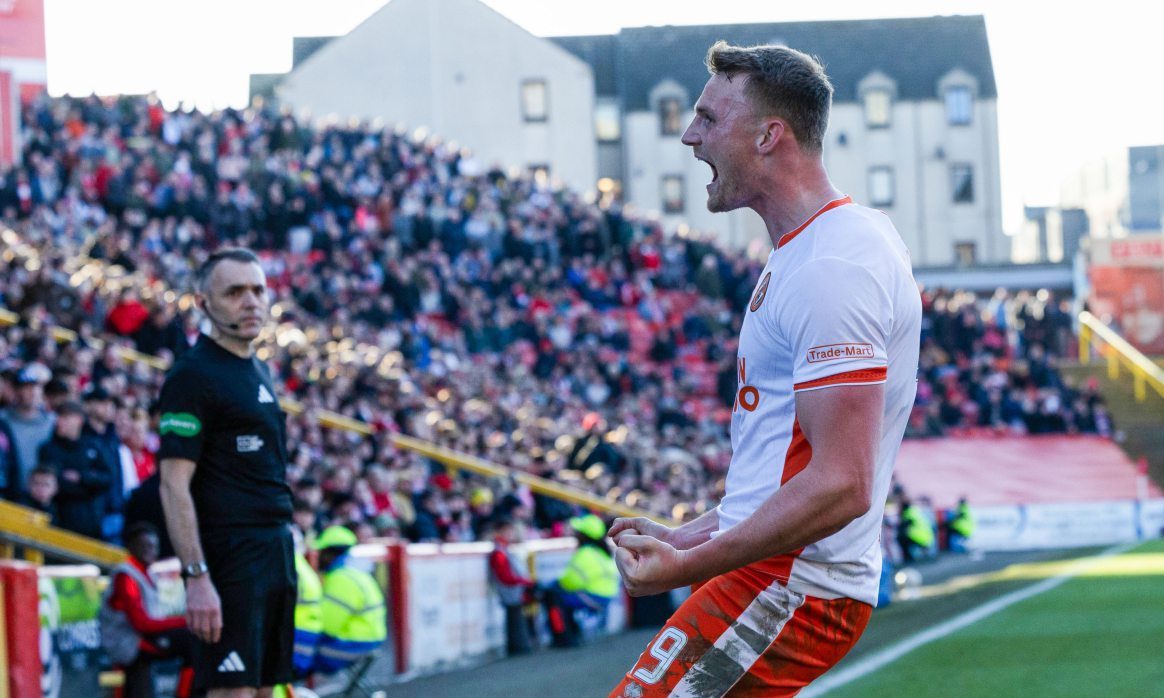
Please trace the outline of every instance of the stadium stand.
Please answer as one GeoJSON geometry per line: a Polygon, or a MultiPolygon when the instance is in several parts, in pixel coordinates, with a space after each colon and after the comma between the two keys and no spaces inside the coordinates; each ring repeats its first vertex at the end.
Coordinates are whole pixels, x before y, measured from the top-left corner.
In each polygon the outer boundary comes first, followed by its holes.
{"type": "MultiPolygon", "coordinates": [[[[25,165],[0,174],[0,214],[33,249],[5,246],[0,304],[23,319],[3,332],[4,406],[12,405],[20,374],[34,364],[54,405],[99,384],[118,398],[118,432],[136,467],[123,488],[149,481],[154,430],[149,416],[161,373],[120,359],[120,347],[168,358],[185,350],[200,322],[185,294],[193,267],[217,244],[243,244],[263,251],[278,321],[264,355],[276,365],[284,393],[309,408],[327,408],[375,426],[372,437],[325,429],[303,416],[289,422],[300,520],[316,528],[337,519],[357,523],[363,537],[401,534],[415,540],[473,541],[484,519],[500,509],[545,532],[557,531],[573,509],[523,488],[472,477],[452,477],[433,462],[392,446],[389,434],[405,433],[682,519],[700,513],[718,499],[730,451],[725,427],[735,386],[735,332],[758,265],[697,237],[664,236],[658,225],[503,172],[438,143],[352,124],[314,129],[279,111],[167,112],[149,99],[40,99],[24,111],[25,165]],[[74,328],[80,343],[60,346],[40,330],[55,323],[74,328]]],[[[1072,346],[1066,303],[1042,294],[999,294],[985,300],[960,292],[926,291],[922,373],[909,436],[925,438],[982,429],[992,433],[1113,433],[1102,399],[1092,386],[1070,386],[1055,368],[1072,346]]],[[[22,498],[27,463],[6,482],[8,498],[22,498]]]]}

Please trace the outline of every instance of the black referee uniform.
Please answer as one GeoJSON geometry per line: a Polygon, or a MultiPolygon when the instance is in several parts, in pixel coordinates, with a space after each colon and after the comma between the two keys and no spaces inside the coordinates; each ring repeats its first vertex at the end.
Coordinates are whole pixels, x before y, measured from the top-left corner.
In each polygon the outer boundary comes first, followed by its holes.
{"type": "Polygon", "coordinates": [[[291,532],[292,496],[284,477],[287,463],[285,417],[277,402],[268,367],[255,357],[240,358],[203,334],[195,346],[179,358],[168,375],[161,391],[159,463],[168,458],[186,459],[197,463],[190,487],[209,573],[222,604],[223,628],[218,644],[195,643],[195,685],[200,689],[274,685],[291,682],[296,584],[291,532]]]}

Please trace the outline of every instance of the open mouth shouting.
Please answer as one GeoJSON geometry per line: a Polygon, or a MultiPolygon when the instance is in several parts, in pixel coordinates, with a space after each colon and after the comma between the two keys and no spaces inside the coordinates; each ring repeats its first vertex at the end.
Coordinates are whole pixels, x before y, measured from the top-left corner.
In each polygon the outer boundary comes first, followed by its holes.
{"type": "Polygon", "coordinates": [[[714,184],[715,184],[718,178],[718,171],[715,165],[708,159],[698,154],[695,154],[696,159],[707,164],[711,170],[712,178],[707,187],[710,188],[714,184]]]}

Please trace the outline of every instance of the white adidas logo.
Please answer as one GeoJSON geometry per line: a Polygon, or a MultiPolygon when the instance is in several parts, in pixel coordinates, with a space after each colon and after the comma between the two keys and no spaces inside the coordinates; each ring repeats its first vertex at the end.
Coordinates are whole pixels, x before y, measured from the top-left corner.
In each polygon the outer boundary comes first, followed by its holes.
{"type": "Polygon", "coordinates": [[[245,671],[246,667],[237,653],[233,650],[223,661],[219,666],[217,672],[240,672],[245,671]]]}
{"type": "Polygon", "coordinates": [[[275,402],[274,398],[264,385],[260,385],[258,396],[258,403],[271,403],[275,402]]]}

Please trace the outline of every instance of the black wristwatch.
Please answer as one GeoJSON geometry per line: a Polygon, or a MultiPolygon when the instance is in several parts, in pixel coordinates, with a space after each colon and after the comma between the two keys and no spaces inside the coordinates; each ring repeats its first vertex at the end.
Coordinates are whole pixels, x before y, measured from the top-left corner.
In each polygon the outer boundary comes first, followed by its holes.
{"type": "Polygon", "coordinates": [[[208,567],[204,561],[199,561],[187,564],[182,569],[182,577],[185,579],[195,578],[205,575],[208,571],[208,567]]]}

